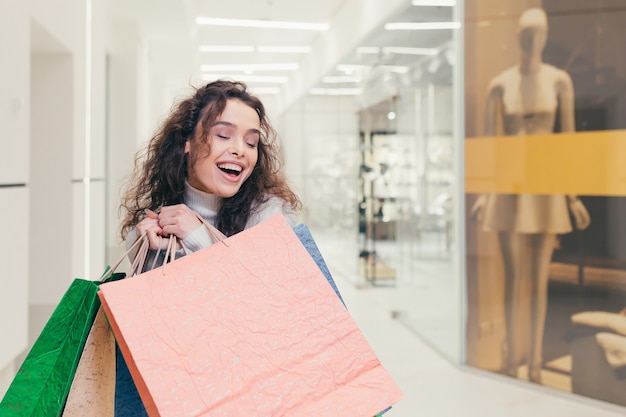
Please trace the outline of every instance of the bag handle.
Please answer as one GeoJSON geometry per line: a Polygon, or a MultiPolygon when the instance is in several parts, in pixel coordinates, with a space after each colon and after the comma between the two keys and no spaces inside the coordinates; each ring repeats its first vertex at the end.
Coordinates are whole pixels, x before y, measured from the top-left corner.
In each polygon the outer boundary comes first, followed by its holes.
{"type": "Polygon", "coordinates": [[[143,261],[144,263],[148,252],[149,247],[149,243],[148,239],[146,235],[142,235],[137,237],[135,241],[126,251],[113,266],[107,269],[100,278],[100,281],[104,281],[111,277],[115,272],[119,266],[124,260],[137,246],[141,244],[133,262],[130,269],[129,274],[135,274],[138,267],[139,262],[143,261]]]}
{"type": "MultiPolygon", "coordinates": [[[[149,241],[146,234],[137,237],[133,243],[114,265],[103,274],[100,280],[105,280],[113,274],[128,255],[139,245],[140,245],[136,255],[131,264],[128,274],[131,277],[141,273],[149,252],[149,241]]],[[[166,250],[164,264],[175,260],[177,244],[178,242],[187,256],[190,252],[184,244],[182,239],[178,239],[175,235],[170,235],[167,239],[169,240],[166,250]]],[[[221,242],[227,246],[229,245],[225,242],[226,236],[214,226],[204,219],[201,215],[194,211],[194,213],[206,228],[213,243],[221,242]]],[[[155,269],[161,250],[160,244],[151,266],[151,269],[155,269]]]]}
{"type": "Polygon", "coordinates": [[[227,245],[224,241],[227,237],[220,231],[214,226],[204,219],[201,215],[194,211],[194,213],[199,220],[205,225],[210,236],[214,243],[221,242],[227,245]]]}
{"type": "Polygon", "coordinates": [[[143,242],[138,251],[132,263],[127,276],[134,276],[139,274],[142,270],[147,258],[149,251],[149,240],[146,234],[141,237],[143,242]]]}

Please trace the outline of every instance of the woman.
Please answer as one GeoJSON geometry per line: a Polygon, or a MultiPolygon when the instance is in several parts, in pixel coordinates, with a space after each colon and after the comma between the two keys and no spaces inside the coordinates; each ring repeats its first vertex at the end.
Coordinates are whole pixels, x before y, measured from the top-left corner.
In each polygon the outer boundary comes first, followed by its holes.
{"type": "Polygon", "coordinates": [[[239,82],[215,81],[197,89],[190,97],[178,103],[144,150],[136,156],[135,170],[122,200],[121,209],[126,212],[121,228],[121,235],[128,247],[141,235],[148,235],[152,258],[156,250],[165,249],[168,241],[162,238],[174,234],[190,252],[196,251],[212,243],[209,233],[197,214],[228,236],[248,228],[277,213],[282,213],[291,225],[295,227],[301,203],[281,173],[282,161],[274,129],[270,125],[262,102],[248,92],[245,84],[239,82]]]}

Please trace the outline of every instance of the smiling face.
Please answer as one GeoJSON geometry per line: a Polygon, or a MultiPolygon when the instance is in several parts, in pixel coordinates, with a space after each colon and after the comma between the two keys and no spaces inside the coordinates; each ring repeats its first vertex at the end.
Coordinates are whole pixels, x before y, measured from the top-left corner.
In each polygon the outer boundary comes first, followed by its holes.
{"type": "Polygon", "coordinates": [[[229,99],[224,110],[209,129],[208,142],[201,139],[203,129],[199,125],[196,130],[196,136],[193,141],[186,141],[185,152],[189,153],[190,161],[188,180],[189,184],[199,190],[225,198],[234,196],[245,181],[251,174],[258,160],[258,145],[260,138],[260,119],[255,109],[236,99],[229,99]]]}

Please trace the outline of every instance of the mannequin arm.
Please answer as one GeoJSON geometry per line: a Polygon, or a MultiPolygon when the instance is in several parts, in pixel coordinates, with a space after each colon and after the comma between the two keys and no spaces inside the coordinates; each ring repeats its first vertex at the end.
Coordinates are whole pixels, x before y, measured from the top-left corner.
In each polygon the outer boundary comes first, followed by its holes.
{"type": "Polygon", "coordinates": [[[557,90],[559,99],[560,111],[559,115],[561,124],[561,132],[575,132],[575,109],[574,90],[572,81],[569,75],[564,71],[562,71],[561,76],[557,81],[557,90]]]}
{"type": "Polygon", "coordinates": [[[499,113],[501,110],[501,105],[503,89],[501,85],[492,83],[489,87],[486,101],[484,133],[485,136],[496,136],[497,132],[497,122],[499,113]]]}
{"type": "MultiPolygon", "coordinates": [[[[557,89],[559,98],[561,127],[561,132],[575,132],[575,119],[574,90],[572,81],[569,75],[563,70],[557,82],[557,89]]],[[[568,195],[567,198],[569,209],[573,216],[576,230],[585,230],[590,224],[590,217],[588,212],[582,201],[576,195],[568,195]]]]}
{"type": "Polygon", "coordinates": [[[590,224],[590,216],[586,208],[581,200],[577,196],[573,195],[568,195],[567,200],[569,209],[574,219],[575,227],[578,230],[585,230],[590,224]]]}

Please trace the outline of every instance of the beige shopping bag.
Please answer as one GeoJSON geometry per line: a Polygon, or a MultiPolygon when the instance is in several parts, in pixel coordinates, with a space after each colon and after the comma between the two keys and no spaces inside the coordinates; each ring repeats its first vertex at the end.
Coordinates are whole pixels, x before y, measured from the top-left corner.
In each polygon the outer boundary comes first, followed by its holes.
{"type": "Polygon", "coordinates": [[[82,417],[86,416],[101,417],[114,417],[114,411],[116,358],[115,351],[115,340],[103,310],[100,307],[84,347],[70,390],[62,417],[82,417]]]}

